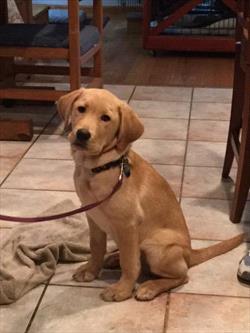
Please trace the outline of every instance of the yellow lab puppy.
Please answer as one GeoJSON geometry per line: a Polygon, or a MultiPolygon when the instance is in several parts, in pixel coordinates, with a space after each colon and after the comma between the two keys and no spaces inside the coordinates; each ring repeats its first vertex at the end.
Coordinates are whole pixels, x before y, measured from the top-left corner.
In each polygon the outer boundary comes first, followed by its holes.
{"type": "Polygon", "coordinates": [[[98,277],[103,264],[106,247],[107,233],[117,242],[122,273],[120,280],[107,288],[100,295],[106,301],[121,301],[131,297],[141,268],[141,254],[145,258],[150,270],[157,278],[142,283],[136,291],[136,298],[140,300],[152,300],[156,295],[187,282],[188,268],[233,249],[243,241],[243,234],[207,248],[196,250],[192,249],[188,230],[180,207],[173,192],[167,182],[141,157],[131,149],[131,143],[139,138],[143,132],[143,126],[137,116],[128,105],[120,100],[108,91],[100,89],[79,89],[60,98],[58,102],[58,109],[65,122],[65,126],[70,126],[69,139],[75,164],[74,180],[77,193],[83,205],[101,200],[111,192],[120,174],[120,158],[125,155],[128,160],[122,186],[112,197],[97,207],[87,212],[87,218],[89,223],[90,235],[91,258],[88,263],[80,267],[73,276],[76,281],[91,281],[98,277]]]}

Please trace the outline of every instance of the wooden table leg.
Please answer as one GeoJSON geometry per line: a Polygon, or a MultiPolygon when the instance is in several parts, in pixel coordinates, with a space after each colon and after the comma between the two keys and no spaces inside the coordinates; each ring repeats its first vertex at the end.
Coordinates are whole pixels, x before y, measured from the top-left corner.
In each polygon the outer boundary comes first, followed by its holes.
{"type": "MultiPolygon", "coordinates": [[[[16,120],[6,119],[0,118],[0,140],[10,140],[17,141],[15,140],[27,141],[31,140],[33,136],[33,131],[32,120],[16,120]]],[[[1,58],[0,61],[1,65],[0,78],[0,88],[7,87],[15,85],[15,77],[13,65],[14,65],[14,58],[1,58]]],[[[8,23],[8,11],[7,0],[0,0],[0,24],[4,24],[8,23]]]]}

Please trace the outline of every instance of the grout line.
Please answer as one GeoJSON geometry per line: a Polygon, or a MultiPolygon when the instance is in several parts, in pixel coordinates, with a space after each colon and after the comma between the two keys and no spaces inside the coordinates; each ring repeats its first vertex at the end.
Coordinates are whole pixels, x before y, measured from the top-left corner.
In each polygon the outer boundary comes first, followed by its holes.
{"type": "MultiPolygon", "coordinates": [[[[141,102],[152,102],[169,103],[189,103],[191,102],[191,98],[190,100],[180,100],[176,99],[166,100],[157,100],[157,98],[151,99],[144,99],[132,98],[132,101],[141,102]]],[[[231,105],[231,101],[210,101],[206,100],[208,101],[194,101],[195,104],[222,104],[231,105]]],[[[195,87],[191,88],[190,86],[190,89],[195,89],[195,87]]],[[[136,85],[139,87],[140,87],[140,85],[136,85]]]]}
{"type": "Polygon", "coordinates": [[[48,157],[50,158],[46,157],[24,157],[25,160],[45,160],[60,161],[72,161],[73,163],[73,160],[69,158],[52,158],[48,157]]]}
{"type": "Polygon", "coordinates": [[[193,103],[194,89],[193,87],[192,89],[191,96],[190,107],[188,123],[187,128],[186,141],[185,148],[183,168],[181,180],[181,185],[180,189],[179,200],[178,200],[181,205],[181,202],[183,190],[183,186],[185,171],[186,162],[188,146],[189,140],[188,141],[189,135],[190,126],[191,120],[191,115],[193,103]]]}
{"type": "Polygon", "coordinates": [[[9,177],[16,168],[24,158],[25,155],[38,139],[40,135],[38,134],[37,138],[35,138],[35,139],[27,149],[20,157],[13,167],[4,178],[0,183],[0,188],[4,183],[9,177]]]}
{"type": "Polygon", "coordinates": [[[249,296],[232,295],[221,295],[205,293],[201,293],[187,292],[171,292],[171,294],[180,295],[185,295],[202,296],[215,297],[226,298],[224,297],[229,298],[236,298],[245,299],[249,299],[249,296]]]}
{"type": "MultiPolygon", "coordinates": [[[[137,112],[135,111],[140,118],[143,119],[143,118],[148,119],[156,119],[169,120],[167,119],[176,120],[189,120],[189,118],[185,117],[186,118],[182,117],[158,117],[146,116],[142,116],[137,112]]],[[[210,119],[204,119],[194,118],[190,118],[191,121],[208,122],[214,122],[219,123],[217,122],[229,123],[229,120],[210,119]]],[[[190,104],[192,103],[191,101],[190,104]]]]}
{"type": "Polygon", "coordinates": [[[166,333],[168,328],[168,324],[169,314],[170,307],[171,293],[169,292],[167,292],[166,308],[166,309],[165,313],[164,318],[163,333],[166,333]]]}
{"type": "Polygon", "coordinates": [[[134,85],[133,89],[129,98],[128,99],[127,103],[129,104],[132,99],[136,89],[137,85],[134,85]]]}
{"type": "MultiPolygon", "coordinates": [[[[58,114],[56,111],[55,113],[51,118],[47,124],[45,126],[41,132],[41,135],[44,135],[44,131],[45,133],[46,130],[57,116],[58,114]]],[[[53,134],[50,134],[46,133],[45,135],[53,135],[53,134]]],[[[62,136],[62,134],[55,134],[56,135],[62,136]]]]}
{"type": "MultiPolygon", "coordinates": [[[[234,198],[228,198],[230,199],[225,198],[221,198],[209,197],[199,197],[187,196],[183,196],[183,199],[192,199],[207,200],[218,200],[225,201],[230,203],[233,199],[234,198]]],[[[250,201],[250,198],[248,198],[247,201],[250,201]]]]}
{"type": "Polygon", "coordinates": [[[53,283],[49,283],[48,286],[63,287],[68,287],[81,288],[96,289],[103,289],[107,287],[109,285],[105,286],[92,286],[82,285],[66,284],[53,283]]]}
{"type": "Polygon", "coordinates": [[[217,122],[230,122],[230,119],[217,119],[213,118],[215,119],[207,118],[191,118],[192,122],[193,120],[196,121],[202,121],[206,122],[210,121],[217,122]]]}
{"type": "Polygon", "coordinates": [[[37,136],[34,140],[33,142],[32,140],[30,145],[21,156],[20,158],[14,166],[6,176],[0,183],[0,187],[2,187],[2,186],[12,173],[24,158],[24,157],[26,154],[37,141],[42,134],[45,128],[50,122],[54,117],[54,115],[52,115],[48,122],[45,126],[37,136]]]}
{"type": "Polygon", "coordinates": [[[29,330],[33,322],[39,308],[46,291],[48,287],[48,285],[45,285],[45,286],[40,297],[36,306],[34,310],[27,326],[24,332],[24,333],[28,333],[29,330]]]}
{"type": "Polygon", "coordinates": [[[56,192],[61,192],[72,193],[76,193],[75,190],[66,190],[64,189],[65,190],[60,189],[62,190],[54,189],[45,189],[29,188],[18,188],[6,187],[8,188],[4,187],[1,187],[0,190],[11,190],[28,191],[39,191],[56,192]]]}

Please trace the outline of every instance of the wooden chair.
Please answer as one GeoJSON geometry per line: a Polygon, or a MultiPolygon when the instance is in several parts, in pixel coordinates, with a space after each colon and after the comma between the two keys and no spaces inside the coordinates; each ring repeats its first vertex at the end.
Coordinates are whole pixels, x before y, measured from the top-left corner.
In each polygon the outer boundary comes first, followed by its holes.
{"type": "MultiPolygon", "coordinates": [[[[103,24],[102,0],[94,0],[93,5],[93,19],[95,27],[89,25],[80,30],[79,23],[79,2],[68,0],[69,21],[69,25],[49,25],[27,24],[20,25],[14,24],[0,24],[0,56],[3,59],[15,59],[15,57],[37,60],[66,60],[70,66],[45,66],[33,64],[21,65],[14,64],[12,68],[15,76],[18,73],[40,74],[63,75],[68,75],[69,79],[70,87],[69,91],[77,89],[81,87],[81,77],[84,75],[91,78],[88,86],[97,87],[102,87],[101,66],[101,52],[103,24]],[[93,68],[84,67],[84,64],[91,59],[93,57],[93,68]],[[45,43],[38,35],[45,32],[46,39],[45,43]],[[53,40],[53,33],[58,35],[53,40]],[[20,38],[16,38],[19,34],[20,38]]],[[[5,82],[0,88],[0,99],[14,99],[29,100],[54,101],[64,94],[68,92],[63,90],[29,88],[29,89],[14,87],[5,82]]]]}
{"type": "Polygon", "coordinates": [[[237,159],[238,165],[237,175],[233,200],[230,214],[230,218],[232,222],[236,223],[240,222],[247,199],[250,186],[250,2],[247,0],[242,1],[238,1],[239,9],[237,21],[236,48],[235,73],[234,77],[233,92],[231,115],[226,152],[222,176],[224,178],[228,178],[232,165],[234,157],[237,159]]]}
{"type": "MultiPolygon", "coordinates": [[[[172,34],[166,33],[166,29],[168,29],[178,22],[187,14],[197,6],[201,4],[204,0],[189,0],[169,1],[173,6],[171,13],[167,14],[159,20],[154,17],[157,16],[157,7],[168,2],[163,0],[161,4],[159,0],[144,0],[143,13],[143,45],[145,49],[156,51],[159,50],[183,51],[222,52],[234,52],[234,36],[212,35],[201,35],[197,32],[194,31],[198,29],[190,29],[190,34],[172,34]]],[[[224,5],[231,10],[236,13],[236,0],[221,0],[224,5]]],[[[208,31],[212,31],[212,29],[208,29],[208,31]]]]}

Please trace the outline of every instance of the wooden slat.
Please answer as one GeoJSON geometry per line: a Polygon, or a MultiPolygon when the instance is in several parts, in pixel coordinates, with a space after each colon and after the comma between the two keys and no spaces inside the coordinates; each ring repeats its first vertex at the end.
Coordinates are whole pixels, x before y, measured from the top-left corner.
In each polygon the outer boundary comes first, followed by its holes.
{"type": "Polygon", "coordinates": [[[169,27],[180,19],[186,14],[190,11],[196,6],[203,1],[201,0],[191,0],[189,1],[188,1],[183,5],[177,9],[170,15],[169,14],[168,18],[160,22],[156,28],[151,29],[151,34],[153,35],[157,35],[164,31],[165,29],[169,27]]]}
{"type": "MultiPolygon", "coordinates": [[[[35,74],[54,75],[69,75],[69,67],[63,66],[52,66],[32,65],[19,65],[15,64],[14,69],[15,73],[24,73],[35,74]]],[[[93,74],[93,68],[87,67],[83,67],[85,68],[81,68],[81,75],[90,76],[94,75],[93,74]]]]}
{"type": "Polygon", "coordinates": [[[80,34],[79,11],[79,5],[78,1],[74,1],[68,0],[68,5],[69,27],[69,55],[70,77],[70,84],[71,90],[79,89],[81,85],[80,64],[80,34]]]}
{"type": "Polygon", "coordinates": [[[82,65],[92,58],[100,49],[101,47],[101,42],[100,42],[93,47],[87,52],[80,57],[80,61],[81,65],[82,65]]]}
{"type": "Polygon", "coordinates": [[[146,43],[146,41],[149,34],[150,28],[151,12],[152,4],[152,0],[146,0],[144,1],[143,10],[143,47],[146,43]]]}
{"type": "Polygon", "coordinates": [[[229,37],[227,38],[223,38],[208,36],[205,38],[201,36],[173,36],[162,35],[158,36],[149,36],[146,41],[145,48],[151,50],[165,50],[188,51],[198,51],[203,52],[201,51],[218,52],[234,52],[235,48],[235,43],[233,39],[229,37]]]}
{"type": "Polygon", "coordinates": [[[0,49],[0,57],[21,57],[25,58],[42,59],[40,58],[47,59],[68,59],[69,54],[69,50],[65,48],[56,48],[27,47],[7,47],[1,46],[0,49]]]}
{"type": "Polygon", "coordinates": [[[4,119],[0,119],[0,140],[10,141],[29,141],[33,138],[33,133],[32,120],[18,120],[4,119]]]}
{"type": "Polygon", "coordinates": [[[4,89],[0,89],[0,99],[13,99],[28,100],[49,101],[55,101],[65,94],[69,92],[67,91],[57,91],[46,89],[34,89],[14,88],[8,88],[4,89]]]}
{"type": "Polygon", "coordinates": [[[94,56],[94,76],[96,76],[100,77],[102,74],[102,49],[101,44],[102,46],[103,26],[103,15],[102,0],[98,0],[93,2],[93,17],[94,25],[98,28],[100,36],[100,43],[99,41],[100,46],[98,51],[94,56]]]}

